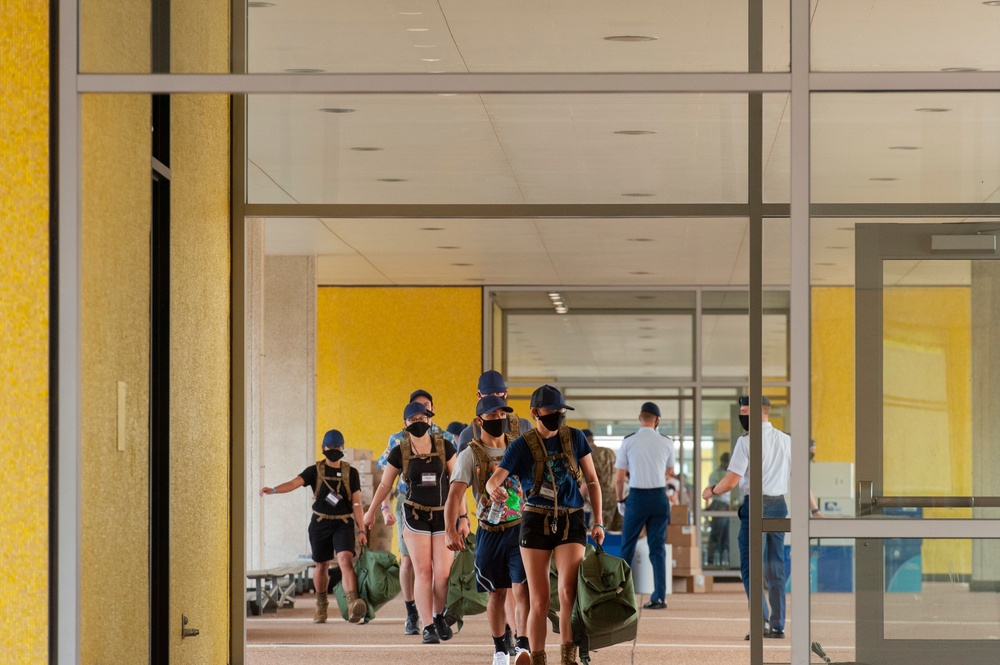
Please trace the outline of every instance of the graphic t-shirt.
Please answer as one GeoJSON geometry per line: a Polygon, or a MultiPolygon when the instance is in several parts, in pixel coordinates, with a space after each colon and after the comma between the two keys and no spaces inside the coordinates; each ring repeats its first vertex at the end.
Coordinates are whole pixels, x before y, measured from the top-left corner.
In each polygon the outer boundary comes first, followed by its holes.
{"type": "MultiPolygon", "coordinates": [[[[450,482],[463,482],[471,487],[477,507],[477,516],[480,521],[485,521],[486,517],[492,508],[493,502],[491,498],[483,493],[483,488],[479,487],[480,470],[481,462],[470,445],[459,453],[450,482]]],[[[521,515],[524,496],[519,480],[513,476],[509,476],[505,481],[508,496],[499,523],[517,520],[521,515]]],[[[483,448],[490,458],[486,478],[490,477],[496,469],[506,450],[506,447],[496,448],[483,445],[483,448]]]]}
{"type": "MultiPolygon", "coordinates": [[[[521,435],[510,444],[499,466],[518,478],[528,504],[543,507],[552,507],[554,502],[540,493],[530,496],[530,492],[534,484],[535,470],[534,459],[528,444],[521,435]]],[[[583,501],[577,481],[568,470],[562,457],[547,465],[542,478],[543,483],[553,483],[560,507],[575,508],[583,507],[583,501]]],[[[572,447],[578,463],[584,457],[591,454],[592,450],[585,436],[581,430],[570,428],[572,439],[572,447]]],[[[549,455],[562,453],[562,446],[558,434],[542,441],[549,455]]]]}

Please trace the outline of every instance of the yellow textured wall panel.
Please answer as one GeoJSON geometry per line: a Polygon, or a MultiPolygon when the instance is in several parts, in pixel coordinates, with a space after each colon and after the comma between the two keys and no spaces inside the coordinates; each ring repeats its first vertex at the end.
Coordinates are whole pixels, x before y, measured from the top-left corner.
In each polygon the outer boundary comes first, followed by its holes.
{"type": "Polygon", "coordinates": [[[854,338],[854,289],[849,287],[812,288],[811,323],[811,410],[812,420],[811,437],[817,441],[816,461],[829,462],[854,462],[855,403],[854,368],[855,349],[854,338]]]}
{"type": "Polygon", "coordinates": [[[174,95],[171,100],[172,131],[171,148],[171,284],[171,492],[170,525],[171,579],[180,582],[172,585],[170,597],[170,622],[179,629],[171,632],[171,664],[229,663],[229,494],[228,490],[229,464],[230,339],[229,172],[229,98],[224,95],[174,95]],[[196,639],[180,639],[181,614],[201,633],[196,639]]]}
{"type": "Polygon", "coordinates": [[[470,422],[475,412],[477,380],[481,370],[482,325],[482,297],[480,288],[353,288],[327,287],[319,289],[317,321],[317,448],[326,429],[341,428],[350,446],[371,449],[376,457],[383,452],[389,435],[402,429],[402,413],[412,391],[421,388],[433,394],[437,424],[443,428],[452,421],[470,422]]]}
{"type": "Polygon", "coordinates": [[[0,31],[0,78],[3,82],[3,93],[0,97],[0,217],[3,221],[3,240],[0,244],[0,378],[0,420],[3,424],[0,456],[0,599],[0,661],[15,664],[42,664],[48,660],[48,482],[48,383],[49,195],[48,2],[4,3],[0,31]]]}
{"type": "Polygon", "coordinates": [[[81,616],[80,646],[82,663],[136,663],[148,661],[148,483],[150,223],[151,197],[150,156],[150,97],[143,95],[93,95],[83,98],[82,185],[82,381],[81,616]],[[125,450],[117,449],[117,382],[126,382],[125,450]]]}
{"type": "Polygon", "coordinates": [[[150,3],[131,0],[79,0],[79,37],[80,71],[87,73],[147,73],[151,70],[150,47],[150,3]]]}

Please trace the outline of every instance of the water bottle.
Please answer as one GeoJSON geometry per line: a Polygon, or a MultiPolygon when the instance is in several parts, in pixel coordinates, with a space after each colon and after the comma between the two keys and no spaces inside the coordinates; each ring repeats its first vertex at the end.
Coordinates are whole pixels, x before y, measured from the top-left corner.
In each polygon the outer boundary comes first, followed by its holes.
{"type": "Polygon", "coordinates": [[[494,501],[486,517],[486,522],[494,525],[499,524],[503,516],[505,504],[502,502],[494,501]]]}

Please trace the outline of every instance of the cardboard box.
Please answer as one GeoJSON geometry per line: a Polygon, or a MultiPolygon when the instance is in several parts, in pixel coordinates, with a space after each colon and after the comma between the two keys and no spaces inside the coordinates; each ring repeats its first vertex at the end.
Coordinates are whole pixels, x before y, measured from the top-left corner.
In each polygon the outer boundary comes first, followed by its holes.
{"type": "Polygon", "coordinates": [[[702,574],[696,574],[688,576],[674,576],[672,585],[674,593],[707,593],[712,591],[712,582],[713,578],[702,574]]]}
{"type": "Polygon", "coordinates": [[[697,526],[693,525],[681,525],[669,524],[667,527],[667,542],[676,547],[696,547],[700,546],[700,532],[697,526]]]}
{"type": "MultiPolygon", "coordinates": [[[[696,570],[700,570],[702,563],[701,559],[702,555],[701,549],[697,547],[684,547],[672,546],[672,569],[696,570]]],[[[674,575],[681,575],[675,572],[674,575]]]]}
{"type": "Polygon", "coordinates": [[[686,505],[672,505],[670,512],[670,525],[689,525],[691,522],[691,515],[690,508],[686,505]]]}
{"type": "Polygon", "coordinates": [[[371,459],[361,459],[350,462],[351,467],[355,468],[360,474],[371,474],[372,472],[373,463],[371,459]]]}

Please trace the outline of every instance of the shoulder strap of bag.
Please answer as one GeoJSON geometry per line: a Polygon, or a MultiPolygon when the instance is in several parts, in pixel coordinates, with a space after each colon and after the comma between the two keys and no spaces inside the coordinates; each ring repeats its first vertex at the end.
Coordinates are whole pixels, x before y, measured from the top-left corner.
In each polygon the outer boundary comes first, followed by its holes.
{"type": "Polygon", "coordinates": [[[573,448],[571,428],[565,425],[561,425],[558,431],[562,449],[562,454],[568,471],[575,479],[579,485],[582,485],[582,472],[579,465],[573,448]]]}
{"type": "Polygon", "coordinates": [[[534,461],[534,482],[528,496],[535,496],[540,490],[543,476],[546,463],[547,453],[544,445],[535,429],[531,429],[522,434],[528,446],[534,461]]]}
{"type": "Polygon", "coordinates": [[[489,467],[491,461],[491,457],[479,439],[473,439],[469,442],[469,446],[473,451],[476,462],[476,469],[478,476],[480,493],[485,492],[485,485],[490,476],[489,467]]]}

